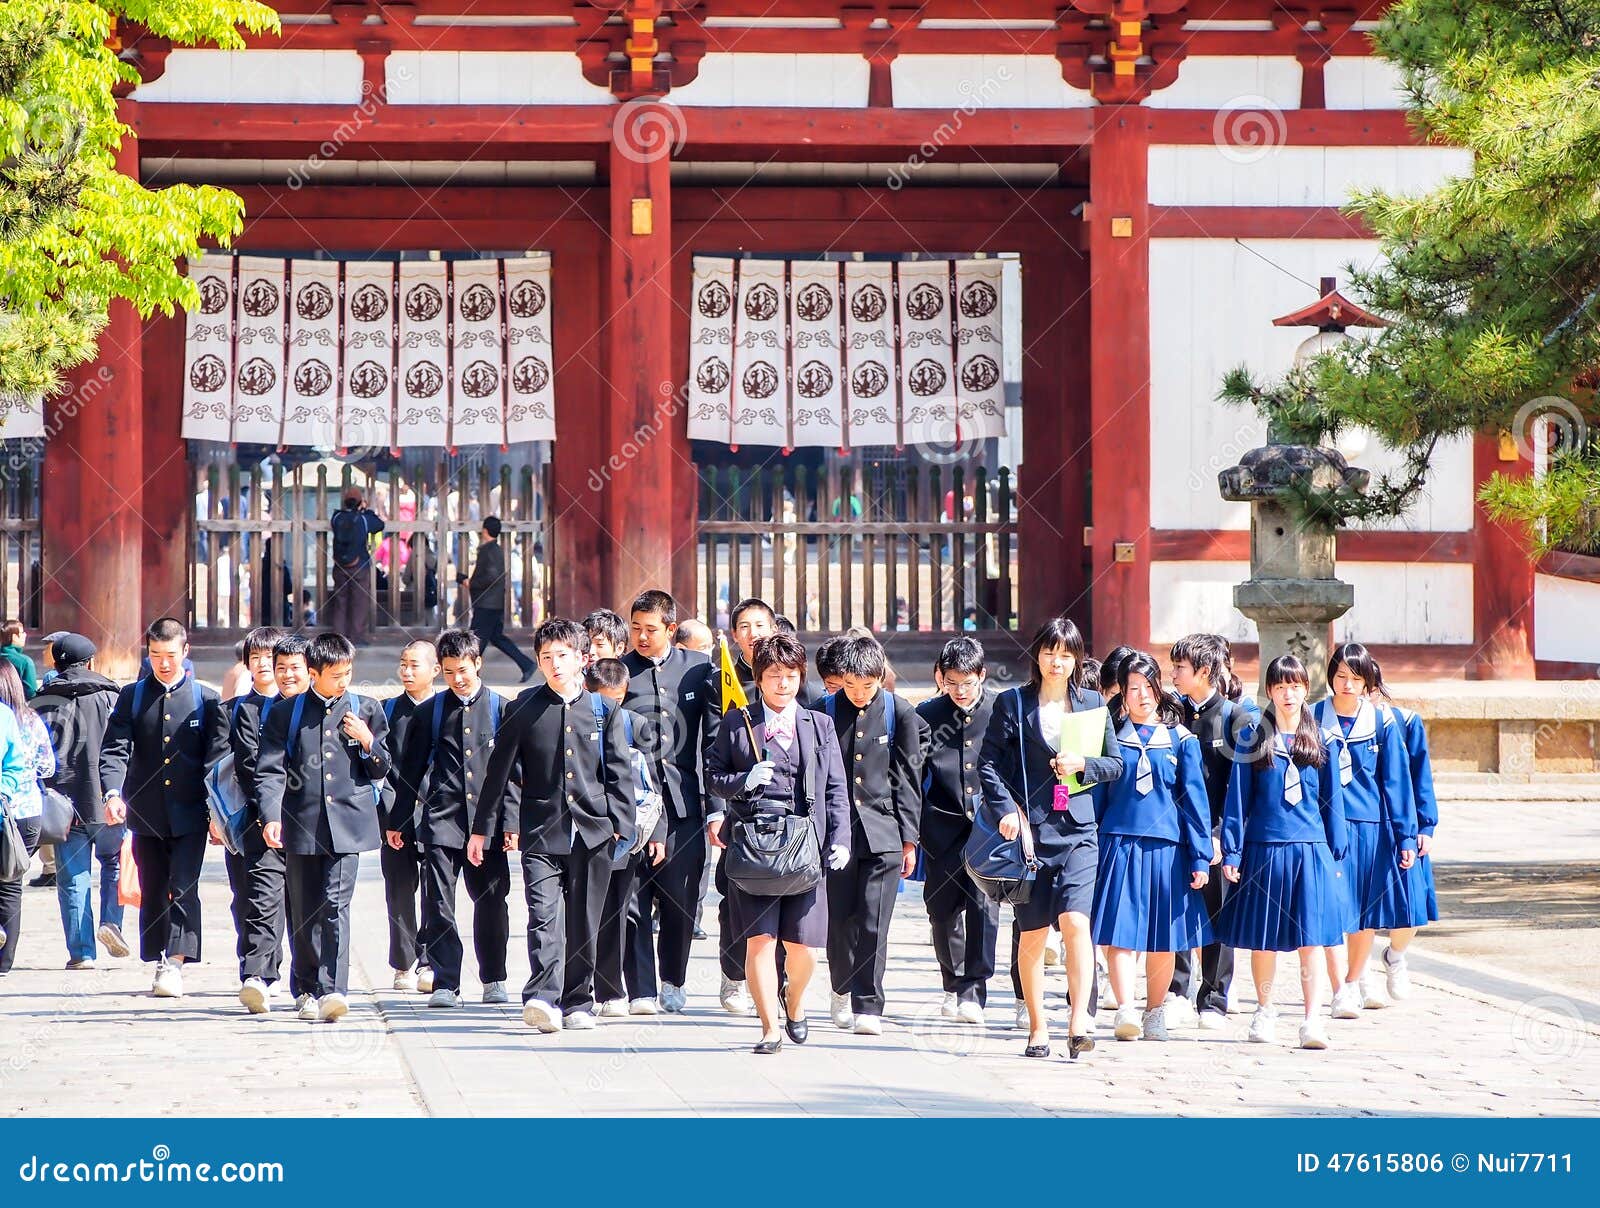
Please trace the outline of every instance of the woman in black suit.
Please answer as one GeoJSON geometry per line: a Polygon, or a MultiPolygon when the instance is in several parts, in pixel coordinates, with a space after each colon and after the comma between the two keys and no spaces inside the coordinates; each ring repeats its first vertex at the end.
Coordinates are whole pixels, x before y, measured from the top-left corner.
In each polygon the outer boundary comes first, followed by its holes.
{"type": "MultiPolygon", "coordinates": [[[[738,718],[726,718],[706,759],[708,792],[723,800],[734,828],[757,817],[809,813],[825,866],[842,869],[850,858],[850,807],[841,755],[832,721],[799,706],[797,699],[807,661],[804,647],[792,636],[779,634],[757,641],[751,654],[759,696],[738,718]]],[[[779,897],[747,893],[730,877],[728,888],[729,922],[733,940],[746,942],[745,970],[764,1032],[754,1052],[771,1055],[781,1049],[783,1033],[779,1031],[776,944],[781,941],[785,950],[787,1036],[798,1045],[809,1035],[803,996],[817,965],[813,949],[826,945],[828,926],[825,884],[821,876],[805,891],[779,897]]],[[[707,829],[714,846],[726,847],[721,833],[726,819],[712,814],[707,829]]]]}
{"type": "Polygon", "coordinates": [[[1027,1057],[1049,1056],[1049,1034],[1043,1003],[1045,942],[1052,924],[1061,928],[1071,1007],[1068,1052],[1074,1058],[1094,1047],[1088,1012],[1096,974],[1090,924],[1098,857],[1095,811],[1089,786],[1117,779],[1123,769],[1116,738],[1108,716],[1101,755],[1087,758],[1060,750],[1064,714],[1102,707],[1102,696],[1080,684],[1085,644],[1074,622],[1059,616],[1038,630],[1029,646],[1030,684],[1001,695],[994,705],[982,747],[982,777],[987,805],[1000,817],[999,829],[1006,838],[1015,838],[1021,828],[1017,810],[1023,802],[1041,865],[1027,903],[1014,908],[1020,932],[1018,970],[1030,1024],[1027,1057]],[[1084,787],[1073,792],[1064,781],[1074,774],[1084,787]]]}

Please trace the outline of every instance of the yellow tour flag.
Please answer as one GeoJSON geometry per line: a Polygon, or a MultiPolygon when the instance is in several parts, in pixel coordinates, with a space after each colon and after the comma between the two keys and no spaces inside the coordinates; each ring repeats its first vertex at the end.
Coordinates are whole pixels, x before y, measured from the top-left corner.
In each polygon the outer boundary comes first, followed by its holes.
{"type": "Polygon", "coordinates": [[[746,708],[749,703],[736,671],[736,667],[730,652],[726,637],[719,634],[720,650],[720,675],[722,710],[724,714],[735,708],[746,708]]]}

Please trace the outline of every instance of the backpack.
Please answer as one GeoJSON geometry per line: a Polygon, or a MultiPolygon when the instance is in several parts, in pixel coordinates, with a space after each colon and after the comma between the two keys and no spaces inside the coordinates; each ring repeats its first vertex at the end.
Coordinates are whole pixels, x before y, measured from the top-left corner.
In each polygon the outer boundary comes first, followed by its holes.
{"type": "Polygon", "coordinates": [[[333,535],[332,552],[335,562],[347,566],[362,562],[368,551],[369,530],[362,509],[341,508],[330,518],[330,527],[333,535]]]}
{"type": "MultiPolygon", "coordinates": [[[[613,854],[614,862],[629,858],[644,850],[661,819],[664,809],[664,800],[654,785],[647,758],[643,752],[633,748],[634,738],[632,715],[625,707],[622,711],[624,732],[630,748],[636,821],[634,837],[617,839],[613,854]]],[[[603,728],[601,732],[602,754],[605,754],[603,728]]],[[[597,712],[597,724],[604,715],[597,712]]],[[[591,694],[597,705],[599,698],[591,694]]]]}
{"type": "MultiPolygon", "coordinates": [[[[231,748],[204,778],[210,815],[223,839],[223,845],[230,854],[237,856],[243,855],[243,838],[249,823],[249,803],[236,774],[235,757],[231,748]]],[[[242,696],[234,703],[230,712],[230,732],[237,723],[237,717],[246,699],[242,696]]],[[[259,725],[263,725],[274,698],[268,698],[263,704],[259,725]]]]}

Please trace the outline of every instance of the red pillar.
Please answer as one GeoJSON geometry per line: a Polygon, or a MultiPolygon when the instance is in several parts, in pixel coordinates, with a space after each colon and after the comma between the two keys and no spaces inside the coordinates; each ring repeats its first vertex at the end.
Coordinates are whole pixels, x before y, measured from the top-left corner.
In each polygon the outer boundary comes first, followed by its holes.
{"type": "Polygon", "coordinates": [[[144,324],[142,342],[144,480],[159,487],[143,493],[142,573],[141,612],[146,621],[166,614],[186,620],[189,614],[188,583],[189,538],[194,509],[191,472],[181,432],[185,318],[181,310],[172,316],[156,316],[144,324]]]}
{"type": "MultiPolygon", "coordinates": [[[[1475,505],[1476,550],[1473,569],[1474,625],[1474,654],[1465,671],[1472,679],[1531,679],[1535,677],[1533,646],[1534,612],[1533,606],[1534,568],[1524,536],[1516,526],[1497,523],[1488,516],[1481,502],[1475,505]]],[[[1533,468],[1520,454],[1514,461],[1500,461],[1498,437],[1480,434],[1474,441],[1474,481],[1476,486],[1497,471],[1506,476],[1526,476],[1533,468]]]]}
{"type": "Polygon", "coordinates": [[[1150,492],[1148,137],[1143,110],[1136,106],[1106,105],[1097,110],[1090,160],[1089,255],[1091,363],[1090,367],[1091,541],[1091,642],[1097,651],[1122,643],[1140,647],[1148,645],[1150,622],[1149,496],[1150,492]],[[1132,561],[1116,561],[1118,546],[1132,549],[1132,561]]]}
{"type": "Polygon", "coordinates": [[[673,484],[677,463],[688,458],[676,435],[686,422],[674,400],[671,348],[672,309],[670,170],[673,122],[669,111],[631,105],[621,108],[610,151],[610,265],[605,348],[610,389],[606,425],[604,515],[608,569],[606,581],[610,602],[621,611],[633,595],[647,587],[672,588],[674,563],[673,484]]]}

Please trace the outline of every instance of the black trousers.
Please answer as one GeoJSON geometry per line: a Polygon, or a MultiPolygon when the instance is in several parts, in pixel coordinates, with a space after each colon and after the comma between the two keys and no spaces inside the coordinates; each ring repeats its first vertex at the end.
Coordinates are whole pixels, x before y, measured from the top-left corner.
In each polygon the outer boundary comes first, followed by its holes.
{"type": "Polygon", "coordinates": [[[139,912],[141,961],[151,962],[181,956],[188,960],[201,959],[201,910],[198,883],[209,837],[204,830],[180,836],[165,838],[134,833],[133,846],[142,902],[139,912]]]}
{"type": "Polygon", "coordinates": [[[935,854],[924,849],[924,901],[932,929],[934,950],[941,970],[942,988],[947,993],[956,993],[959,1001],[986,1004],[988,980],[995,972],[1000,907],[980,892],[965,871],[962,848],[959,844],[951,850],[935,854]]]}
{"type": "Polygon", "coordinates": [[[611,844],[607,842],[591,850],[578,845],[567,855],[524,852],[522,859],[528,916],[527,935],[530,975],[523,991],[523,1002],[537,1000],[560,1007],[565,1012],[593,1010],[597,937],[611,877],[611,844]]]}
{"type": "Polygon", "coordinates": [[[597,932],[594,980],[594,997],[601,1002],[615,999],[654,996],[654,989],[647,993],[638,988],[638,983],[633,980],[629,949],[630,918],[634,905],[639,874],[648,856],[641,852],[619,867],[613,863],[597,932]]]}
{"type": "Polygon", "coordinates": [[[237,939],[236,949],[241,981],[253,977],[272,984],[280,979],[286,926],[285,881],[285,856],[281,850],[249,844],[242,855],[225,852],[225,863],[232,891],[232,913],[237,939]]]}
{"type": "Polygon", "coordinates": [[[350,951],[350,910],[358,874],[359,854],[290,855],[285,855],[285,881],[287,890],[291,964],[290,991],[296,998],[305,993],[320,998],[332,993],[347,994],[350,951]]]}
{"type": "MultiPolygon", "coordinates": [[[[26,879],[25,875],[14,882],[0,881],[0,930],[4,931],[6,938],[0,945],[0,972],[9,972],[13,967],[20,942],[21,905],[22,891],[26,879]]],[[[39,818],[17,819],[17,826],[30,857],[39,847],[40,828],[39,818]]]]}
{"type": "MultiPolygon", "coordinates": [[[[1211,1010],[1225,1014],[1227,1009],[1227,996],[1234,970],[1234,950],[1230,946],[1215,943],[1201,947],[1200,982],[1194,997],[1198,1011],[1211,1010]]],[[[1172,993],[1189,998],[1194,987],[1194,973],[1190,950],[1186,949],[1175,954],[1174,973],[1170,989],[1172,993]]],[[[1212,867],[1212,875],[1202,891],[1209,914],[1214,922],[1232,888],[1220,873],[1220,867],[1212,867]]]]}
{"type": "Polygon", "coordinates": [[[389,934],[389,964],[392,969],[404,971],[428,963],[425,950],[419,943],[418,900],[422,863],[421,851],[416,841],[409,837],[398,851],[385,844],[380,850],[380,864],[384,882],[389,934]]]}
{"type": "Polygon", "coordinates": [[[634,997],[653,997],[658,993],[657,974],[667,983],[681,987],[686,980],[697,910],[700,882],[708,855],[703,820],[672,818],[668,825],[666,858],[660,866],[651,867],[643,856],[638,866],[638,883],[628,926],[627,980],[634,997]],[[652,934],[652,910],[659,913],[659,931],[652,934]]]}
{"type": "Polygon", "coordinates": [[[471,614],[470,629],[477,636],[485,649],[492,646],[512,660],[524,675],[536,665],[504,632],[504,610],[493,610],[474,607],[471,614]]]}
{"type": "MultiPolygon", "coordinates": [[[[746,941],[732,939],[733,929],[730,919],[728,894],[729,886],[724,860],[718,858],[714,875],[714,884],[720,896],[718,907],[718,928],[719,962],[723,977],[733,981],[745,981],[746,941]]],[[[725,835],[728,823],[724,822],[725,835]]]]}
{"type": "Polygon", "coordinates": [[[829,920],[827,952],[833,992],[850,995],[855,1014],[882,1015],[885,1001],[883,986],[887,955],[888,934],[897,895],[902,859],[900,850],[887,853],[859,853],[843,869],[826,873],[829,920]]]}
{"type": "Polygon", "coordinates": [[[510,872],[507,853],[495,842],[487,844],[482,865],[474,866],[465,859],[465,849],[425,845],[421,851],[422,925],[419,939],[433,969],[435,988],[460,990],[463,947],[455,910],[457,880],[462,879],[473,904],[473,941],[480,979],[484,984],[507,980],[510,872]]]}

